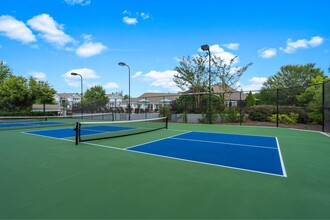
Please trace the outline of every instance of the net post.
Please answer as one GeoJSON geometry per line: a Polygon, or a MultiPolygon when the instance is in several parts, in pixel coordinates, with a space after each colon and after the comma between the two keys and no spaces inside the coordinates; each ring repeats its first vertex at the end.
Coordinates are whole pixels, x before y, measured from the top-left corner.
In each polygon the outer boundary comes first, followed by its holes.
{"type": "Polygon", "coordinates": [[[80,123],[78,122],[76,122],[76,125],[74,129],[75,131],[75,144],[78,145],[79,144],[80,132],[80,123]]]}
{"type": "Polygon", "coordinates": [[[168,129],[168,117],[166,117],[166,123],[165,128],[168,129]]]}

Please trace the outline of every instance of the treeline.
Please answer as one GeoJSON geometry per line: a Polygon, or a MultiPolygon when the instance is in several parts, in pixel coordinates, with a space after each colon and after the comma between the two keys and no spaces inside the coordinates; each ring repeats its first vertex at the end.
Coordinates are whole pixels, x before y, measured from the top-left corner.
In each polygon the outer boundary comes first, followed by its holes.
{"type": "Polygon", "coordinates": [[[48,82],[40,81],[33,77],[26,78],[22,76],[15,76],[9,66],[2,61],[0,61],[0,111],[14,114],[18,112],[31,112],[33,104],[54,104],[55,102],[54,95],[56,94],[56,90],[51,87],[48,82]]]}

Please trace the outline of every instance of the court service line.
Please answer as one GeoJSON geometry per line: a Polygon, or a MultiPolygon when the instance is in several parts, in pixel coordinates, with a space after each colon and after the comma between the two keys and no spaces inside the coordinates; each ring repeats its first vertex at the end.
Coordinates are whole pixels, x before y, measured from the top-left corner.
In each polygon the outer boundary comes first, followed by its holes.
{"type": "Polygon", "coordinates": [[[133,148],[144,145],[157,142],[159,141],[168,139],[178,136],[189,133],[192,131],[188,131],[184,133],[171,136],[160,139],[159,139],[152,141],[136,145],[126,148],[123,149],[127,150],[131,150],[129,149],[133,148]]]}
{"type": "Polygon", "coordinates": [[[277,148],[264,146],[250,145],[244,144],[240,144],[224,142],[209,141],[203,140],[188,139],[184,138],[178,138],[172,137],[174,138],[169,138],[172,139],[185,141],[200,142],[204,143],[221,144],[227,145],[240,146],[246,147],[261,148],[277,150],[277,148]]]}

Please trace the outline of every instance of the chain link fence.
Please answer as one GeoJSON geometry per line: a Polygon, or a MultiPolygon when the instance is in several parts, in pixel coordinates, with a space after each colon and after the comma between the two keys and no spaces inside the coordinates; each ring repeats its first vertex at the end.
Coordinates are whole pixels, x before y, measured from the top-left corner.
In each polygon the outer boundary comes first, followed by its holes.
{"type": "Polygon", "coordinates": [[[97,101],[86,103],[82,106],[79,104],[73,106],[73,113],[79,113],[83,110],[84,113],[114,113],[113,120],[123,120],[129,118],[123,115],[131,114],[131,119],[152,118],[158,116],[168,116],[172,122],[187,123],[227,124],[238,125],[279,127],[294,128],[330,132],[330,80],[321,84],[317,84],[305,86],[267,90],[249,91],[234,91],[223,93],[180,93],[176,94],[170,93],[151,93],[135,98],[131,98],[131,107],[129,111],[128,100],[121,101],[120,103],[101,103],[97,101]]]}

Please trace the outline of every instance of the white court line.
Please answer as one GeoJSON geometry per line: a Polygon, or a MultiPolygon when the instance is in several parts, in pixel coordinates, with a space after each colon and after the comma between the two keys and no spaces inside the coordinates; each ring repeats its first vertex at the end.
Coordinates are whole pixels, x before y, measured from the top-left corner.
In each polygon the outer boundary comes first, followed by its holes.
{"type": "Polygon", "coordinates": [[[172,138],[178,136],[189,133],[192,131],[187,131],[187,132],[180,134],[175,135],[167,137],[153,141],[148,142],[141,144],[136,145],[126,148],[123,149],[130,150],[132,148],[133,148],[144,145],[160,141],[172,138]]]}
{"type": "MultiPolygon", "coordinates": [[[[236,170],[245,171],[262,174],[281,177],[287,177],[285,170],[282,169],[284,175],[281,175],[277,174],[258,171],[240,168],[233,167],[229,166],[215,164],[184,159],[166,156],[155,154],[142,152],[131,150],[131,148],[144,145],[150,143],[152,143],[171,138],[173,138],[180,135],[192,132],[194,131],[187,131],[187,132],[180,134],[149,142],[137,145],[127,148],[121,148],[110,146],[92,143],[90,142],[82,142],[78,143],[81,144],[95,146],[104,148],[117,150],[141,154],[154,156],[162,158],[170,159],[187,162],[200,164],[205,165],[227,168],[236,170]]],[[[62,140],[71,142],[75,142],[74,140],[62,138],[58,138],[47,136],[22,132],[20,132],[25,134],[37,136],[49,138],[58,140],[62,140]]]]}
{"type": "Polygon", "coordinates": [[[236,170],[245,171],[256,173],[269,175],[274,176],[282,177],[286,177],[286,176],[278,174],[271,173],[259,171],[246,169],[229,166],[221,165],[210,163],[203,162],[192,160],[185,159],[173,157],[160,155],[151,153],[141,152],[142,151],[126,150],[128,151],[141,154],[154,156],[163,158],[170,159],[187,162],[200,164],[212,166],[219,167],[227,168],[236,170]]]}
{"type": "Polygon", "coordinates": [[[278,147],[278,151],[280,159],[282,170],[284,178],[285,177],[287,177],[287,175],[286,170],[284,165],[284,161],[282,157],[282,153],[281,152],[279,143],[277,137],[276,138],[277,145],[278,147]]]}
{"type": "Polygon", "coordinates": [[[222,144],[226,145],[241,146],[246,147],[261,148],[277,150],[277,148],[265,146],[250,145],[244,144],[240,144],[224,142],[210,141],[202,140],[190,139],[182,138],[178,138],[172,137],[174,138],[169,138],[172,139],[185,141],[200,142],[205,143],[220,144],[218,145],[222,144]]]}
{"type": "MultiPolygon", "coordinates": [[[[234,133],[228,133],[224,132],[220,131],[222,132],[212,131],[192,131],[190,132],[203,133],[219,134],[232,135],[248,136],[255,137],[269,137],[274,138],[274,136],[269,136],[263,135],[265,136],[257,135],[248,134],[234,133]]],[[[188,130],[172,129],[168,129],[166,130],[175,131],[179,131],[183,132],[188,130]]]]}

